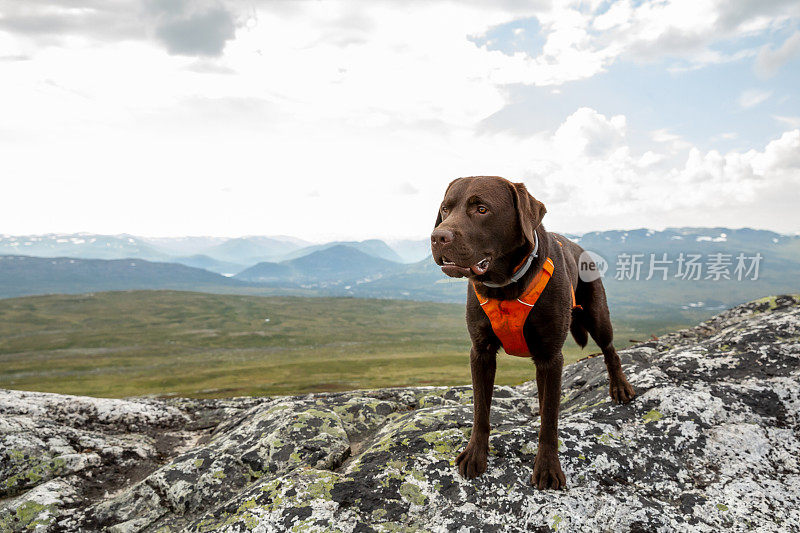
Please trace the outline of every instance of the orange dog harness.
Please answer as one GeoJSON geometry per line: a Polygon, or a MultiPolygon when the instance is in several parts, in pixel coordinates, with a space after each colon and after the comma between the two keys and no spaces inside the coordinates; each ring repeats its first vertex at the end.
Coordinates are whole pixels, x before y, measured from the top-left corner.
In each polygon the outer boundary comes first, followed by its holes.
{"type": "MultiPolygon", "coordinates": [[[[494,332],[499,339],[506,353],[510,355],[522,357],[531,357],[531,353],[523,335],[523,327],[528,315],[548,283],[554,271],[554,264],[548,256],[542,269],[533,279],[525,293],[515,300],[506,300],[486,298],[479,293],[477,287],[473,284],[474,291],[483,310],[489,319],[494,332]]],[[[573,292],[573,306],[575,305],[573,292]]]]}

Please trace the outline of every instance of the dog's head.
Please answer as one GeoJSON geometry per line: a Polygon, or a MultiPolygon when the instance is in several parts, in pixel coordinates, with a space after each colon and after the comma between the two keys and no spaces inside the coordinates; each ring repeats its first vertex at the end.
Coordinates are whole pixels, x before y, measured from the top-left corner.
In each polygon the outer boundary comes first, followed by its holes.
{"type": "Polygon", "coordinates": [[[490,176],[458,178],[448,185],[436,219],[436,225],[431,235],[432,254],[435,261],[449,277],[471,277],[481,281],[506,281],[514,266],[509,263],[511,254],[522,247],[534,243],[534,231],[539,225],[546,211],[544,205],[529,194],[524,184],[511,182],[503,178],[490,176]]]}

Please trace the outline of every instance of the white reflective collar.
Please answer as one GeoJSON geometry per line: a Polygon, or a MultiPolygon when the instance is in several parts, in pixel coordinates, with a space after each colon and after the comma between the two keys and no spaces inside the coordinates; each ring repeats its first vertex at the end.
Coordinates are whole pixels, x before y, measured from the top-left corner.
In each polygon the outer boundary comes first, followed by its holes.
{"type": "Polygon", "coordinates": [[[534,247],[532,251],[528,256],[525,262],[519,270],[512,275],[509,281],[503,284],[496,284],[488,282],[482,282],[482,284],[490,288],[498,288],[506,286],[516,282],[524,276],[531,266],[533,259],[537,257],[538,247],[538,234],[534,229],[534,247]]]}

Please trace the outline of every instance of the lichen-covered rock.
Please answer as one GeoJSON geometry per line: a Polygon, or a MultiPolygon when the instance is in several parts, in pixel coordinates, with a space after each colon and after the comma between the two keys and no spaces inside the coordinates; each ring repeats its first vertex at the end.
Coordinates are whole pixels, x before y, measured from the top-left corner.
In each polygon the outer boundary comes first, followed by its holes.
{"type": "Polygon", "coordinates": [[[68,477],[48,481],[37,486],[20,497],[5,501],[0,509],[0,531],[46,531],[54,529],[56,519],[66,506],[73,506],[77,504],[79,491],[76,485],[79,480],[68,477]]]}
{"type": "Polygon", "coordinates": [[[628,406],[612,405],[602,358],[588,358],[565,369],[560,427],[560,457],[569,488],[562,491],[537,491],[528,482],[537,445],[538,407],[535,383],[495,388],[488,471],[471,482],[458,476],[453,460],[469,439],[472,418],[471,387],[393,389],[275,398],[242,398],[226,400],[105,400],[0,390],[0,498],[0,530],[135,531],[582,531],[800,531],[800,298],[783,296],[739,306],[695,327],[620,352],[626,371],[639,396],[628,406]]]}

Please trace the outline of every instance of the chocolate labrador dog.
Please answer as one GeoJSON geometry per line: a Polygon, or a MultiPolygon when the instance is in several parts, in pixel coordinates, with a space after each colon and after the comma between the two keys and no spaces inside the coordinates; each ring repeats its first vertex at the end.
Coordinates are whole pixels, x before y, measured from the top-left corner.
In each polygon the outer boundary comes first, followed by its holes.
{"type": "Polygon", "coordinates": [[[469,442],[456,460],[461,475],[470,479],[486,472],[490,424],[490,411],[496,367],[496,354],[502,344],[508,352],[520,355],[506,345],[514,342],[513,316],[503,315],[506,306],[524,306],[527,316],[518,317],[517,339],[535,363],[540,413],[539,445],[530,482],[540,489],[565,487],[566,482],[557,454],[558,442],[557,431],[563,362],[562,347],[570,330],[579,345],[586,346],[589,334],[602,350],[609,377],[611,400],[623,403],[632,400],[635,394],[621,367],[620,359],[612,343],[613,333],[604,288],[600,279],[585,283],[579,277],[579,259],[583,248],[560,235],[547,232],[541,223],[546,210],[544,205],[529,194],[524,184],[492,176],[458,178],[448,186],[431,237],[433,258],[447,276],[469,278],[466,314],[467,327],[472,341],[470,356],[474,404],[473,428],[469,442]],[[495,313],[490,313],[484,305],[495,301],[495,313]]]}

